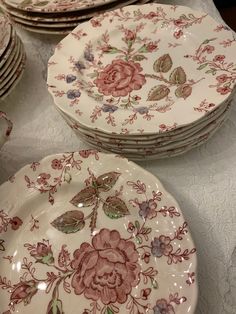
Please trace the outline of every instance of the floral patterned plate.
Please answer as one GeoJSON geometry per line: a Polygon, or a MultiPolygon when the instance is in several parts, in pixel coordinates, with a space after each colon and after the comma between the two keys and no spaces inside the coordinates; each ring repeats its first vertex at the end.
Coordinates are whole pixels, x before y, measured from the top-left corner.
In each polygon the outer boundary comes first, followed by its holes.
{"type": "Polygon", "coordinates": [[[196,265],[196,250],[188,230],[188,226],[177,203],[169,193],[165,191],[158,179],[135,164],[119,156],[103,154],[93,150],[51,156],[25,167],[7,182],[0,187],[0,279],[0,313],[31,313],[40,306],[41,313],[80,314],[150,313],[155,314],[164,313],[173,314],[194,313],[197,300],[196,265]]]}
{"type": "Polygon", "coordinates": [[[144,137],[141,133],[139,137],[138,136],[126,137],[123,133],[120,137],[111,135],[109,136],[106,134],[92,130],[83,127],[70,117],[66,115],[63,111],[58,110],[59,112],[68,123],[71,128],[76,130],[77,129],[93,138],[99,139],[103,142],[115,142],[124,144],[129,145],[139,145],[143,146],[156,143],[157,144],[161,144],[173,142],[180,139],[184,139],[194,134],[200,130],[223,113],[230,102],[227,101],[226,103],[221,105],[216,110],[212,111],[206,116],[200,120],[198,124],[192,124],[188,127],[176,129],[176,131],[177,132],[169,132],[165,132],[166,126],[162,126],[164,131],[162,134],[158,134],[153,136],[144,137]]]}
{"type": "Polygon", "coordinates": [[[16,37],[16,38],[13,42],[12,49],[9,50],[9,53],[7,59],[6,57],[6,62],[4,63],[0,69],[0,78],[4,72],[8,69],[12,62],[14,58],[20,43],[19,42],[18,37],[16,37]]]}
{"type": "Polygon", "coordinates": [[[0,95],[3,89],[4,91],[4,87],[9,84],[9,82],[13,79],[22,60],[22,59],[24,52],[23,48],[23,44],[20,42],[18,49],[10,67],[6,70],[6,74],[5,72],[0,79],[0,95]]]}
{"type": "Polygon", "coordinates": [[[153,156],[166,157],[167,153],[171,152],[171,153],[176,155],[176,152],[184,153],[188,148],[188,150],[193,147],[204,139],[209,139],[211,135],[215,133],[226,119],[228,115],[228,109],[217,119],[213,121],[202,130],[198,132],[193,136],[189,138],[164,144],[165,145],[158,145],[136,146],[138,145],[128,146],[128,147],[119,143],[114,143],[112,142],[108,144],[98,140],[99,139],[91,139],[91,137],[84,134],[77,130],[78,136],[94,146],[101,149],[101,150],[108,151],[119,154],[121,154],[124,156],[129,156],[130,159],[133,159],[130,157],[138,155],[143,156],[149,155],[153,156]]]}
{"type": "Polygon", "coordinates": [[[103,147],[109,150],[114,152],[118,152],[117,150],[118,148],[120,152],[124,151],[125,153],[132,152],[145,152],[146,150],[150,150],[154,153],[165,151],[171,149],[180,147],[198,140],[203,136],[211,131],[215,123],[219,123],[221,120],[225,120],[225,118],[228,113],[229,108],[228,107],[216,118],[212,119],[200,129],[182,138],[178,138],[173,140],[169,140],[162,142],[145,143],[131,144],[124,143],[120,141],[111,140],[106,142],[102,140],[102,139],[98,137],[94,137],[88,133],[86,133],[80,129],[76,130],[77,134],[81,137],[98,146],[99,147],[103,147]]]}
{"type": "Polygon", "coordinates": [[[111,3],[104,7],[92,9],[87,9],[79,12],[79,14],[76,12],[60,13],[47,13],[37,12],[39,13],[31,12],[26,12],[15,9],[6,5],[6,3],[0,0],[0,6],[5,11],[9,13],[11,17],[18,17],[25,20],[37,22],[55,22],[53,23],[71,22],[75,21],[77,22],[94,17],[96,14],[97,16],[99,12],[102,13],[113,10],[135,3],[139,4],[147,3],[149,0],[120,0],[119,2],[111,3]]]}
{"type": "Polygon", "coordinates": [[[42,12],[46,13],[59,12],[79,11],[81,10],[93,8],[103,6],[110,3],[114,2],[119,0],[72,0],[74,1],[68,0],[47,0],[43,1],[39,0],[5,0],[4,2],[9,6],[23,11],[42,12]]]}
{"type": "Polygon", "coordinates": [[[0,95],[0,99],[2,100],[6,98],[12,90],[13,90],[20,80],[21,79],[24,72],[26,61],[26,56],[23,46],[22,49],[19,59],[21,60],[17,62],[17,66],[13,71],[13,75],[11,75],[11,79],[1,88],[0,95]]]}
{"type": "Polygon", "coordinates": [[[176,128],[193,123],[205,115],[205,112],[197,112],[194,108],[200,106],[206,98],[207,104],[215,104],[208,110],[211,111],[229,98],[235,85],[236,77],[236,64],[234,63],[236,50],[236,40],[232,37],[232,33],[217,23],[205,13],[194,11],[187,7],[152,4],[146,4],[141,7],[135,6],[129,6],[120,10],[109,12],[80,25],[61,42],[49,62],[48,75],[48,88],[53,97],[56,104],[60,109],[84,126],[92,129],[96,128],[107,134],[118,133],[139,134],[142,129],[144,134],[155,134],[163,131],[159,126],[164,124],[172,128],[176,128]]]}
{"type": "MultiPolygon", "coordinates": [[[[12,130],[13,126],[12,122],[9,120],[4,112],[0,111],[0,148],[1,148],[7,139],[9,137],[12,130]]],[[[1,229],[1,227],[0,227],[0,231],[1,229]]],[[[1,221],[1,217],[0,220],[1,221]]],[[[1,223],[0,224],[0,225],[1,226],[1,223]]]]}
{"type": "Polygon", "coordinates": [[[8,44],[10,40],[11,34],[11,25],[8,19],[0,12],[0,58],[6,49],[8,44]]]}
{"type": "MultiPolygon", "coordinates": [[[[20,40],[19,37],[17,37],[16,42],[16,50],[12,52],[11,56],[9,58],[10,60],[13,54],[13,58],[8,66],[5,70],[0,77],[0,89],[5,85],[14,73],[14,71],[17,67],[19,62],[20,62],[21,50],[22,52],[23,45],[20,40]]],[[[6,64],[7,66],[7,63],[6,64]]]]}

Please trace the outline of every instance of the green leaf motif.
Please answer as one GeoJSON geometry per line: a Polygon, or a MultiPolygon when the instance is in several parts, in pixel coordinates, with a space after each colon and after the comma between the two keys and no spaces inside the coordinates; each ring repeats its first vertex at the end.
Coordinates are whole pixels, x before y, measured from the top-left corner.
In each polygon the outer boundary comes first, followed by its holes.
{"type": "Polygon", "coordinates": [[[45,6],[50,2],[46,1],[42,1],[42,2],[35,3],[35,7],[36,6],[42,7],[45,6]]]}
{"type": "Polygon", "coordinates": [[[99,191],[106,192],[110,190],[116,183],[118,179],[121,174],[122,173],[114,172],[110,172],[102,175],[97,178],[95,184],[99,191]]]}
{"type": "Polygon", "coordinates": [[[88,187],[82,190],[77,194],[76,194],[70,202],[73,205],[79,208],[92,206],[93,205],[95,204],[97,200],[97,196],[96,194],[97,192],[95,188],[91,186],[88,187]]]}
{"type": "Polygon", "coordinates": [[[209,63],[205,63],[201,65],[197,68],[197,70],[201,70],[207,66],[208,64],[209,63]]]}
{"type": "Polygon", "coordinates": [[[154,63],[153,68],[155,72],[159,72],[166,73],[172,68],[173,63],[171,58],[169,54],[164,54],[164,55],[157,59],[154,63]]]}
{"type": "Polygon", "coordinates": [[[85,225],[84,216],[83,212],[76,210],[72,210],[74,211],[68,211],[63,214],[57,218],[52,222],[51,223],[52,226],[58,230],[66,234],[76,233],[77,232],[83,229],[85,225]]]}
{"type": "Polygon", "coordinates": [[[145,59],[148,59],[143,55],[135,55],[132,59],[135,61],[141,61],[145,59]]]}
{"type": "Polygon", "coordinates": [[[180,86],[176,89],[175,94],[178,98],[183,98],[185,99],[189,97],[192,93],[192,87],[189,85],[182,85],[180,86]]]}
{"type": "Polygon", "coordinates": [[[170,89],[167,86],[163,85],[159,85],[154,87],[153,87],[149,93],[148,95],[148,99],[146,100],[151,101],[158,101],[166,97],[170,93],[170,89]]]}
{"type": "Polygon", "coordinates": [[[62,301],[58,299],[53,299],[49,302],[46,314],[64,314],[62,301]]]}
{"type": "Polygon", "coordinates": [[[106,314],[114,314],[113,310],[109,307],[108,307],[106,311],[106,314]]]}
{"type": "Polygon", "coordinates": [[[139,230],[140,229],[140,225],[139,221],[136,220],[135,223],[135,227],[139,230]]]}
{"type": "Polygon", "coordinates": [[[176,68],[175,68],[170,75],[169,81],[174,84],[183,84],[185,83],[187,78],[186,79],[186,75],[184,70],[181,66],[176,68]]]}
{"type": "Polygon", "coordinates": [[[124,201],[119,198],[114,196],[115,197],[108,197],[104,203],[103,206],[104,213],[110,218],[113,219],[117,219],[125,216],[130,214],[130,213],[124,201]]]}

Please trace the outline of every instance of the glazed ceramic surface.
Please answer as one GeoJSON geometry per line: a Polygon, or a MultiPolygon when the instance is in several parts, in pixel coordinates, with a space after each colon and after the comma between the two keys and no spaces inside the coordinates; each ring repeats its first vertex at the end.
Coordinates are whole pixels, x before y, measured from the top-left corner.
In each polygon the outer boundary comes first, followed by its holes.
{"type": "Polygon", "coordinates": [[[12,71],[10,78],[4,85],[1,89],[0,94],[0,98],[1,100],[6,99],[4,98],[10,94],[10,93],[15,87],[22,77],[22,76],[24,72],[26,61],[26,56],[23,46],[22,49],[20,53],[19,58],[17,61],[16,66],[12,71]]]}
{"type": "Polygon", "coordinates": [[[4,63],[0,69],[0,77],[2,76],[11,65],[14,58],[16,54],[20,44],[18,38],[16,38],[15,42],[14,40],[14,45],[12,49],[9,50],[11,50],[9,55],[7,59],[6,57],[6,62],[4,63]]]}
{"type": "Polygon", "coordinates": [[[103,13],[110,10],[114,10],[134,3],[142,4],[148,2],[148,0],[139,1],[133,0],[121,0],[121,1],[108,4],[104,6],[93,9],[89,9],[85,10],[79,12],[79,15],[77,12],[61,13],[55,12],[57,13],[51,13],[38,12],[38,13],[26,11],[21,11],[13,8],[9,6],[7,6],[5,2],[0,2],[0,6],[7,12],[12,16],[16,16],[25,20],[39,22],[66,22],[79,21],[93,17],[99,13],[103,13]]]}
{"type": "Polygon", "coordinates": [[[236,48],[235,42],[230,32],[224,28],[220,29],[218,24],[205,13],[197,12],[185,7],[150,4],[141,7],[133,6],[104,14],[78,26],[74,31],[61,42],[49,62],[48,81],[49,90],[52,95],[57,106],[84,126],[92,129],[96,128],[107,133],[118,133],[139,134],[141,129],[144,134],[162,132],[161,125],[166,125],[167,129],[180,127],[194,122],[205,115],[204,111],[200,112],[195,110],[204,103],[209,107],[209,111],[218,106],[230,96],[235,85],[236,68],[234,63],[236,48]],[[226,45],[226,38],[232,41],[226,45]]]}
{"type": "Polygon", "coordinates": [[[10,40],[11,34],[11,26],[8,19],[0,12],[0,59],[4,52],[10,40]]]}
{"type": "Polygon", "coordinates": [[[188,226],[177,203],[165,190],[158,179],[135,164],[115,155],[108,155],[91,150],[51,156],[27,166],[15,175],[13,179],[0,187],[0,253],[2,257],[0,261],[0,312],[10,311],[27,314],[39,307],[45,313],[91,313],[158,313],[164,310],[168,313],[194,313],[197,299],[196,266],[196,250],[188,230],[188,226]]]}
{"type": "MultiPolygon", "coordinates": [[[[225,120],[226,115],[228,114],[229,106],[227,106],[223,112],[215,117],[206,122],[199,130],[193,131],[191,133],[181,137],[160,142],[149,142],[145,143],[140,142],[131,144],[124,143],[121,141],[112,139],[109,141],[105,141],[98,136],[94,136],[87,132],[87,133],[77,127],[76,132],[81,135],[81,137],[97,145],[97,146],[106,148],[118,152],[117,149],[121,152],[142,152],[151,151],[154,153],[164,151],[175,148],[180,147],[187,144],[190,144],[195,141],[200,139],[211,131],[213,127],[216,123],[218,124],[221,120],[225,120]]],[[[68,124],[73,128],[73,125],[71,125],[69,120],[67,120],[68,124]]]]}
{"type": "Polygon", "coordinates": [[[24,11],[43,12],[50,12],[48,13],[54,12],[77,11],[83,10],[84,9],[88,9],[92,7],[96,7],[111,3],[118,0],[76,0],[72,1],[68,0],[54,0],[50,1],[30,0],[26,2],[27,1],[21,0],[5,0],[5,3],[10,6],[24,11]]]}
{"type": "MultiPolygon", "coordinates": [[[[0,148],[1,148],[7,139],[9,137],[12,130],[13,125],[11,121],[9,120],[4,112],[0,111],[0,148]]],[[[1,221],[1,217],[0,219],[1,221]]],[[[1,225],[1,222],[0,224],[1,225]]],[[[1,230],[1,227],[0,228],[1,230]]]]}

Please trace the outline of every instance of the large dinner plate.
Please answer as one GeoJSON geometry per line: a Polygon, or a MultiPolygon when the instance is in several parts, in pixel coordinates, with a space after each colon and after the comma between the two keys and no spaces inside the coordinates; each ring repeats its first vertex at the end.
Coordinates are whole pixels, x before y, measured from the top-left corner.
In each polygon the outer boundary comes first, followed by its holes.
{"type": "Polygon", "coordinates": [[[98,314],[169,313],[173,314],[194,313],[197,301],[196,250],[189,231],[188,226],[176,201],[164,188],[158,179],[135,164],[115,155],[103,154],[93,150],[53,155],[25,167],[0,187],[0,313],[32,314],[39,308],[40,313],[75,314],[94,313],[98,314]]]}

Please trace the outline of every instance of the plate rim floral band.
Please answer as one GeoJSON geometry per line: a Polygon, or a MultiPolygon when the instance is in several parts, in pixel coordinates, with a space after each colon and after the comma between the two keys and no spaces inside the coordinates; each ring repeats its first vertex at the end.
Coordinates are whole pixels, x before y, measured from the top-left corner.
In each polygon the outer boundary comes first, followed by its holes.
{"type": "Polygon", "coordinates": [[[0,187],[0,254],[1,258],[0,283],[0,292],[1,298],[0,311],[9,314],[16,310],[20,313],[31,313],[32,307],[36,306],[44,300],[45,313],[50,314],[56,308],[58,314],[67,313],[66,309],[71,308],[76,296],[76,303],[81,302],[81,314],[89,313],[96,300],[96,314],[130,313],[134,310],[144,311],[151,314],[158,314],[164,310],[169,314],[176,314],[187,312],[193,314],[196,307],[198,294],[197,275],[197,261],[196,250],[186,222],[178,204],[156,177],[136,164],[118,155],[101,153],[96,150],[84,150],[73,153],[56,154],[45,157],[39,162],[34,162],[24,167],[0,187]],[[106,275],[108,271],[112,276],[113,286],[106,275]],[[91,277],[93,268],[96,273],[91,277]],[[39,279],[45,276],[49,279],[39,279]]]}
{"type": "Polygon", "coordinates": [[[60,0],[58,1],[54,0],[52,5],[50,7],[50,1],[48,0],[44,1],[42,6],[42,1],[34,0],[27,1],[27,2],[19,0],[11,1],[13,0],[4,0],[5,3],[9,6],[17,9],[20,10],[28,12],[41,12],[45,13],[64,12],[68,12],[79,11],[94,8],[105,6],[107,4],[118,1],[119,0],[83,0],[84,3],[81,4],[81,0],[71,1],[60,0]],[[61,3],[61,6],[58,4],[61,3]]]}
{"type": "Polygon", "coordinates": [[[82,125],[91,129],[98,129],[105,133],[136,135],[141,134],[155,134],[163,131],[161,127],[164,124],[173,129],[195,122],[203,116],[227,100],[235,89],[236,66],[233,62],[236,49],[236,40],[231,32],[224,26],[219,24],[207,14],[182,6],[174,6],[150,3],[141,7],[134,5],[98,16],[80,25],[61,41],[48,63],[48,89],[54,99],[55,104],[64,112],[74,118],[82,125]],[[181,47],[183,38],[189,34],[197,35],[196,41],[187,47],[188,51],[184,56],[181,47]],[[157,38],[156,33],[160,24],[162,32],[168,29],[168,34],[173,42],[161,41],[162,37],[157,38]],[[142,27],[152,27],[149,33],[153,32],[156,36],[142,39],[142,27]],[[89,33],[98,29],[99,38],[91,38],[89,33]],[[117,75],[114,83],[107,83],[111,74],[117,75]],[[115,33],[117,37],[108,32],[109,28],[120,31],[115,33]],[[205,102],[205,111],[200,112],[199,107],[205,102]],[[200,89],[204,89],[205,96],[201,97],[200,89]],[[175,59],[179,53],[183,58],[175,59]],[[206,87],[205,81],[206,77],[209,83],[206,87]],[[91,106],[82,106],[89,102],[91,106]],[[190,74],[185,70],[191,68],[190,74]],[[166,50],[169,43],[172,47],[166,50]],[[76,49],[77,55],[72,54],[76,49]],[[122,74],[122,81],[118,81],[122,74]],[[234,74],[225,75],[229,72],[234,74]]]}

